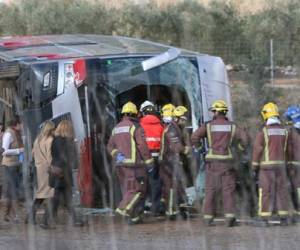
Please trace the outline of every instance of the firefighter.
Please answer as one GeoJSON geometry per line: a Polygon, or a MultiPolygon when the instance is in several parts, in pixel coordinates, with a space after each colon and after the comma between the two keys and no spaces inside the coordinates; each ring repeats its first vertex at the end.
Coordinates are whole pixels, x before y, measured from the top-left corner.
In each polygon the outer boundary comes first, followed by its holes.
{"type": "Polygon", "coordinates": [[[188,119],[188,110],[183,106],[179,106],[174,109],[174,110],[173,114],[175,123],[178,125],[182,139],[182,141],[184,148],[180,155],[180,159],[182,163],[183,169],[183,173],[182,180],[184,181],[183,186],[186,187],[192,183],[193,182],[192,155],[192,149],[190,135],[187,130],[186,127],[188,119]]]}
{"type": "Polygon", "coordinates": [[[213,119],[210,121],[202,125],[193,133],[191,138],[193,146],[198,146],[201,138],[207,138],[208,147],[208,151],[205,157],[206,163],[205,167],[206,171],[205,182],[205,191],[204,206],[203,210],[204,214],[204,221],[205,225],[209,226],[213,225],[213,221],[215,213],[216,205],[215,199],[219,191],[222,192],[225,217],[227,226],[230,227],[236,225],[235,206],[236,178],[234,169],[232,149],[233,144],[237,143],[242,151],[247,143],[247,135],[226,117],[228,110],[227,104],[222,100],[216,100],[209,109],[213,112],[213,119]]]}
{"type": "Polygon", "coordinates": [[[143,128],[145,132],[145,136],[147,145],[154,160],[154,167],[153,171],[148,176],[150,187],[150,194],[152,206],[151,205],[151,210],[154,215],[158,215],[161,214],[160,197],[161,199],[161,181],[159,177],[159,167],[158,160],[161,142],[161,137],[164,129],[159,118],[157,117],[154,104],[150,101],[146,101],[141,104],[140,110],[141,115],[142,113],[142,118],[140,119],[140,123],[143,128]]]}
{"type": "Polygon", "coordinates": [[[263,128],[256,136],[253,148],[252,163],[252,169],[255,171],[259,170],[259,197],[258,206],[259,224],[256,226],[268,226],[268,220],[271,216],[274,209],[273,205],[275,198],[277,211],[280,218],[281,225],[287,225],[288,209],[288,191],[287,187],[286,164],[287,147],[289,144],[289,139],[288,130],[280,122],[278,108],[276,104],[271,102],[264,105],[261,114],[265,122],[265,124],[263,128]]]}
{"type": "Polygon", "coordinates": [[[164,105],[161,110],[162,118],[164,124],[166,125],[172,122],[173,120],[173,112],[175,108],[176,107],[172,104],[171,103],[164,105]]]}
{"type": "Polygon", "coordinates": [[[292,192],[293,203],[295,210],[295,218],[297,222],[300,222],[300,153],[299,155],[300,149],[300,106],[289,106],[286,112],[285,116],[291,125],[289,129],[290,137],[290,142],[288,149],[289,154],[288,165],[288,174],[290,178],[291,182],[292,192]]]}
{"type": "Polygon", "coordinates": [[[191,154],[192,149],[191,144],[190,137],[186,129],[185,129],[188,118],[187,116],[188,110],[183,106],[179,106],[174,109],[173,114],[175,123],[177,124],[181,131],[182,136],[183,140],[184,147],[184,152],[183,152],[185,156],[190,156],[191,154]]]}
{"type": "Polygon", "coordinates": [[[153,163],[154,161],[147,146],[143,129],[139,124],[136,118],[138,112],[136,105],[131,102],[127,102],[122,108],[121,112],[123,116],[122,120],[117,124],[113,130],[107,146],[108,151],[112,156],[121,188],[122,195],[122,199],[116,211],[120,215],[128,219],[129,224],[136,224],[142,221],[142,216],[144,209],[144,205],[146,190],[147,172],[153,172],[153,163]]]}
{"type": "Polygon", "coordinates": [[[169,104],[170,110],[163,106],[162,112],[163,118],[168,117],[168,119],[164,119],[166,125],[162,137],[162,141],[160,153],[161,169],[161,175],[163,183],[162,194],[163,201],[165,205],[166,209],[166,216],[171,220],[175,219],[179,212],[184,219],[188,217],[184,208],[187,200],[185,192],[183,180],[183,170],[182,165],[181,154],[187,153],[187,148],[184,141],[183,135],[180,128],[186,122],[187,118],[186,114],[188,110],[184,107],[180,106],[174,109],[173,115],[171,112],[172,108],[169,104]],[[173,120],[172,115],[176,116],[175,120],[173,120]]]}

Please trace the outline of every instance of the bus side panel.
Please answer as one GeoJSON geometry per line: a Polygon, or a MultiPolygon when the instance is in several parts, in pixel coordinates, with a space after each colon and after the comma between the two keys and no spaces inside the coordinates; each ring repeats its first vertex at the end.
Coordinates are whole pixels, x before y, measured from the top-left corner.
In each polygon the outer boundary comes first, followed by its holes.
{"type": "Polygon", "coordinates": [[[221,99],[227,102],[229,109],[228,116],[231,121],[232,119],[232,107],[230,91],[230,87],[229,83],[226,69],[222,58],[205,55],[203,56],[198,56],[197,60],[200,73],[200,78],[202,94],[203,108],[204,122],[208,121],[212,119],[212,114],[208,111],[209,108],[215,100],[221,99]]]}
{"type": "Polygon", "coordinates": [[[92,165],[92,156],[91,139],[90,137],[86,137],[80,146],[80,169],[79,167],[77,178],[79,189],[81,193],[80,200],[81,200],[81,204],[86,207],[93,207],[94,203],[93,187],[92,182],[93,184],[92,172],[93,174],[92,165]]]}
{"type": "Polygon", "coordinates": [[[81,109],[77,88],[74,87],[76,86],[70,86],[65,92],[65,93],[59,96],[52,101],[52,102],[53,117],[59,116],[66,113],[70,113],[74,128],[75,135],[75,139],[78,141],[82,141],[86,136],[81,109]]]}

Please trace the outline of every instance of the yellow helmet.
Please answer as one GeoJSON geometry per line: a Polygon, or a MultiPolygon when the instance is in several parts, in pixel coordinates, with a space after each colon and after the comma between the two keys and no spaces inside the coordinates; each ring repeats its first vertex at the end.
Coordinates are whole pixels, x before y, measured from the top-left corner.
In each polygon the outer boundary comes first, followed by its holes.
{"type": "Polygon", "coordinates": [[[175,117],[180,117],[186,115],[184,114],[188,112],[187,108],[186,108],[183,106],[177,106],[174,111],[173,113],[175,117]]]}
{"type": "Polygon", "coordinates": [[[176,107],[172,104],[171,103],[164,105],[162,108],[161,113],[162,111],[162,116],[165,117],[171,117],[173,116],[173,112],[175,108],[176,107]]]}
{"type": "Polygon", "coordinates": [[[209,109],[211,111],[226,112],[228,111],[228,107],[225,101],[221,100],[216,100],[209,109]]]}
{"type": "Polygon", "coordinates": [[[124,114],[137,114],[138,112],[137,108],[135,104],[131,102],[128,102],[124,105],[123,105],[121,113],[124,114]]]}
{"type": "Polygon", "coordinates": [[[270,102],[266,104],[265,104],[262,109],[261,114],[264,120],[267,120],[268,118],[276,116],[279,117],[279,113],[277,105],[271,102],[270,102]]]}

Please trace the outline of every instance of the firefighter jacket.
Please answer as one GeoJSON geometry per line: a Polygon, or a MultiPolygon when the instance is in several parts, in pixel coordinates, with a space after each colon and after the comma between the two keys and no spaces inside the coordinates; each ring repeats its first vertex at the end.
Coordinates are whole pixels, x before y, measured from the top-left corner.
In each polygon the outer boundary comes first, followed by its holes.
{"type": "Polygon", "coordinates": [[[180,129],[176,123],[176,122],[172,121],[172,122],[168,124],[165,128],[163,132],[161,145],[160,156],[160,160],[170,160],[175,154],[179,155],[180,154],[188,154],[190,150],[189,149],[189,145],[185,136],[181,129],[180,129]]]}
{"type": "Polygon", "coordinates": [[[289,157],[288,162],[289,165],[299,166],[300,168],[300,130],[293,127],[293,128],[290,129],[290,142],[288,146],[288,153],[289,157]]]}
{"type": "Polygon", "coordinates": [[[214,119],[204,124],[193,133],[191,139],[193,145],[198,146],[201,138],[207,138],[208,147],[208,151],[206,155],[206,161],[213,161],[233,160],[232,148],[233,142],[237,142],[238,146],[241,151],[245,151],[244,150],[247,144],[247,136],[244,131],[238,128],[234,123],[230,121],[223,115],[215,116],[214,119]]]}
{"type": "Polygon", "coordinates": [[[275,124],[273,125],[268,125],[264,126],[262,130],[257,134],[255,139],[252,157],[252,165],[253,169],[257,169],[259,165],[262,168],[270,168],[278,166],[281,166],[286,164],[287,151],[287,147],[289,143],[289,134],[287,129],[283,126],[279,124],[275,124]]]}
{"type": "Polygon", "coordinates": [[[140,119],[140,124],[143,128],[145,132],[145,136],[146,142],[150,151],[155,151],[159,152],[161,144],[161,139],[164,128],[160,121],[158,117],[154,115],[146,115],[140,119]]]}
{"type": "Polygon", "coordinates": [[[124,157],[121,162],[118,162],[117,165],[135,166],[138,164],[144,164],[149,165],[153,163],[153,159],[147,146],[144,134],[143,128],[139,125],[138,121],[133,118],[127,117],[125,116],[116,126],[113,130],[107,146],[107,148],[112,157],[115,158],[118,154],[122,154],[122,157],[124,157]]]}

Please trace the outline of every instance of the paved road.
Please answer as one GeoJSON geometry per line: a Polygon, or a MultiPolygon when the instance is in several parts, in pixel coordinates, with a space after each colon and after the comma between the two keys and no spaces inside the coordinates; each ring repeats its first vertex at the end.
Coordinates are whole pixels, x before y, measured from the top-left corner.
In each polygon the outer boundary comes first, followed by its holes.
{"type": "Polygon", "coordinates": [[[23,224],[7,225],[2,225],[2,229],[0,229],[0,250],[15,250],[32,249],[40,250],[45,249],[72,250],[81,249],[87,250],[94,249],[117,249],[128,250],[175,249],[211,249],[215,250],[222,249],[262,249],[267,250],[296,249],[300,249],[300,225],[295,225],[286,227],[274,226],[267,228],[256,228],[249,226],[243,225],[233,228],[227,228],[221,224],[217,226],[208,228],[204,226],[199,218],[194,218],[187,221],[160,221],[151,219],[147,219],[144,224],[132,226],[123,223],[115,218],[102,216],[100,217],[93,217],[88,226],[81,228],[75,228],[67,224],[63,225],[58,225],[55,230],[44,230],[37,226],[27,226],[23,224]]]}

